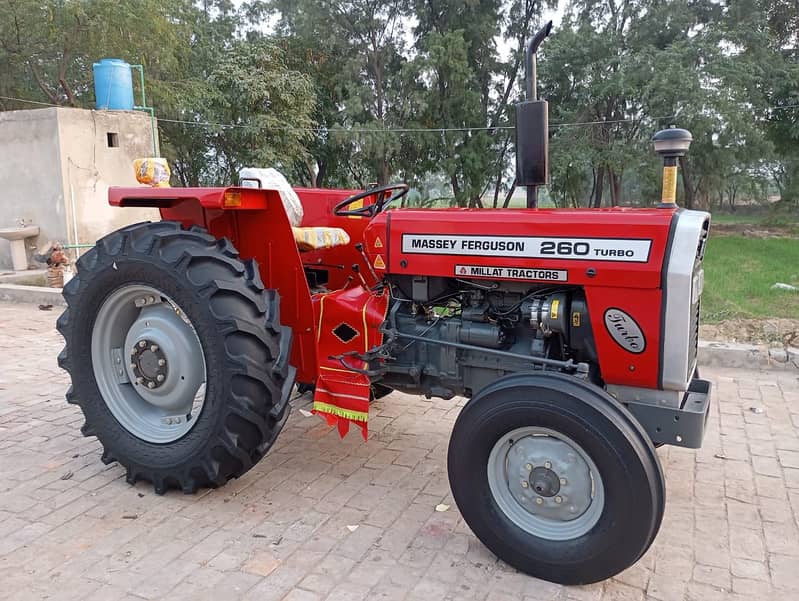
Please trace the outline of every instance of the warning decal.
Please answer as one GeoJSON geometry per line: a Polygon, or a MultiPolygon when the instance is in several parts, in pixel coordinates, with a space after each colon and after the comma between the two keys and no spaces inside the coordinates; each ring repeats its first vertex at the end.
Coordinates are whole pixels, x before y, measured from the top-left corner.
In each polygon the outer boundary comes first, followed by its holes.
{"type": "Polygon", "coordinates": [[[456,265],[454,270],[455,276],[464,277],[493,278],[523,280],[544,281],[557,281],[564,282],[568,281],[568,270],[562,270],[543,269],[533,268],[507,267],[486,266],[464,265],[456,265]]]}
{"type": "Polygon", "coordinates": [[[376,237],[375,241],[374,242],[374,247],[377,248],[381,248],[384,246],[380,237],[376,237]]]}
{"type": "Polygon", "coordinates": [[[384,270],[385,268],[385,264],[383,259],[381,255],[378,254],[375,259],[373,265],[375,269],[379,269],[384,270]]]}
{"type": "Polygon", "coordinates": [[[505,236],[455,235],[427,234],[402,234],[402,253],[452,255],[491,255],[497,257],[542,258],[553,258],[571,260],[589,260],[631,262],[648,262],[652,241],[648,239],[582,238],[554,238],[523,236],[515,237],[505,236]]]}

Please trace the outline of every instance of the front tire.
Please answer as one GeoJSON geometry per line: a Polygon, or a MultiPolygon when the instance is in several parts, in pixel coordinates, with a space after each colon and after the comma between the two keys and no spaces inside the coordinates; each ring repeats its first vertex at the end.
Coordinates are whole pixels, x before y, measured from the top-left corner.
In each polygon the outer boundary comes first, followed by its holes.
{"type": "Polygon", "coordinates": [[[511,375],[491,384],[469,401],[456,421],[449,446],[448,469],[453,496],[465,520],[480,540],[503,561],[532,576],[563,584],[585,584],[607,579],[635,563],[648,549],[659,529],[664,509],[664,481],[658,458],[645,432],[627,410],[599,388],[568,376],[550,373],[511,375]]]}
{"type": "Polygon", "coordinates": [[[79,405],[85,418],[82,434],[97,437],[103,446],[103,462],[117,461],[127,469],[127,482],[150,481],[158,494],[175,487],[189,494],[201,487],[217,487],[249,470],[271,447],[288,416],[287,401],[295,376],[288,362],[292,331],[280,325],[278,292],[264,289],[254,260],[243,261],[228,240],[218,240],[198,228],[185,230],[174,221],[131,225],[104,237],[78,261],[78,274],[63,288],[68,307],[56,324],[67,343],[58,361],[73,379],[66,400],[79,405]]]}

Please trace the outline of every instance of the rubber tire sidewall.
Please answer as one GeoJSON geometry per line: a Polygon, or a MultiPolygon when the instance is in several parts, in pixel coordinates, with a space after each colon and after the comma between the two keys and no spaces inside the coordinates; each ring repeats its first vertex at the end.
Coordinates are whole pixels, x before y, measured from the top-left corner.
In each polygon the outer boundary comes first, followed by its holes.
{"type": "Polygon", "coordinates": [[[73,370],[73,385],[79,398],[97,400],[83,404],[88,422],[93,424],[97,431],[103,433],[103,445],[114,455],[128,458],[141,466],[153,469],[176,466],[195,456],[199,449],[208,446],[215,435],[219,434],[221,404],[229,395],[228,382],[216,372],[206,370],[206,394],[202,409],[196,417],[197,423],[180,439],[165,444],[151,443],[133,435],[119,423],[104,401],[94,378],[94,370],[91,364],[91,341],[96,317],[105,300],[116,290],[124,286],[140,284],[153,287],[172,299],[186,315],[194,328],[203,350],[206,367],[224,361],[224,339],[220,334],[218,325],[207,304],[202,303],[183,274],[168,270],[158,263],[143,261],[133,257],[125,257],[124,261],[117,257],[116,268],[93,271],[81,293],[81,312],[72,317],[76,322],[70,350],[78,357],[85,357],[92,369],[77,368],[73,370]]]}
{"type": "Polygon", "coordinates": [[[131,225],[107,236],[78,261],[78,274],[63,289],[68,308],[56,323],[67,344],[59,357],[59,365],[70,373],[73,382],[66,399],[80,406],[86,419],[82,431],[85,436],[97,436],[104,448],[103,462],[117,461],[127,469],[127,481],[149,480],[158,494],[177,487],[189,494],[202,486],[219,486],[249,470],[270,448],[286,420],[288,396],[294,380],[294,370],[288,364],[292,332],[279,323],[279,294],[264,289],[254,260],[242,260],[228,239],[216,239],[197,227],[186,231],[173,221],[131,225]],[[96,385],[91,358],[91,341],[95,318],[103,302],[121,286],[141,284],[158,289],[176,303],[191,321],[203,349],[206,366],[206,397],[195,426],[176,441],[161,444],[144,441],[126,430],[114,417],[96,385]]]}
{"type": "Polygon", "coordinates": [[[454,498],[465,520],[481,541],[501,559],[520,570],[536,577],[564,584],[585,584],[609,578],[636,562],[650,545],[659,527],[663,511],[663,476],[653,448],[632,417],[619,405],[613,406],[598,390],[591,403],[585,402],[583,393],[590,393],[589,385],[575,387],[567,376],[543,375],[515,375],[503,384],[490,386],[471,400],[458,417],[449,446],[448,471],[454,498]],[[490,491],[487,470],[489,456],[496,442],[508,432],[527,425],[547,428],[564,434],[580,445],[595,463],[603,481],[605,496],[603,512],[594,527],[583,536],[568,541],[553,541],[534,536],[521,529],[502,512],[490,491]]]}

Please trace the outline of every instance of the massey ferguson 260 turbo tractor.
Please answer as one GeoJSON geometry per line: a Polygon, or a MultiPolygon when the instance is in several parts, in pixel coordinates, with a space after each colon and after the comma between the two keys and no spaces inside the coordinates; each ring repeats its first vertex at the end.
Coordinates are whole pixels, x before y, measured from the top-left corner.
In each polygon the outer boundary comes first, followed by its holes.
{"type": "Polygon", "coordinates": [[[253,178],[229,188],[111,188],[110,204],[121,207],[158,207],[163,221],[132,225],[107,235],[77,261],[78,274],[63,288],[68,307],[57,323],[67,343],[58,361],[73,379],[66,400],[79,405],[85,415],[84,435],[97,437],[104,447],[102,461],[124,465],[128,481],[149,480],[159,494],[173,487],[188,493],[242,476],[267,453],[287,419],[289,395],[296,384],[313,392],[313,410],[344,434],[353,422],[366,437],[370,401],[396,390],[438,398],[469,397],[454,426],[448,452],[449,482],[460,513],[479,539],[502,560],[529,574],[558,583],[587,583],[609,578],[639,560],[658,533],[665,504],[664,478],[655,448],[665,444],[699,448],[709,409],[710,385],[697,374],[697,336],[709,215],[675,206],[676,162],[691,142],[687,130],[669,129],[654,135],[655,148],[665,159],[662,203],[650,208],[537,210],[535,190],[547,180],[547,104],[535,97],[535,52],[551,24],[536,34],[527,49],[527,100],[516,106],[517,183],[528,189],[527,209],[489,210],[391,208],[409,188],[401,183],[360,192],[296,188],[302,211],[285,209],[293,193],[253,178]]]}

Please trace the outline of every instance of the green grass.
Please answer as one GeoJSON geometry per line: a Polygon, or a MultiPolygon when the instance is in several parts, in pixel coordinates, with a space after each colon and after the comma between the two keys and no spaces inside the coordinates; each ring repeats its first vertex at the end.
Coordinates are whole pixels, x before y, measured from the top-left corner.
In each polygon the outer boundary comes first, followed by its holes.
{"type": "Polygon", "coordinates": [[[795,235],[799,234],[799,213],[783,211],[766,211],[755,213],[743,213],[745,212],[732,213],[712,212],[712,223],[718,225],[727,226],[733,226],[740,225],[745,226],[750,225],[757,229],[758,228],[781,231],[787,234],[795,235]]]}
{"type": "Polygon", "coordinates": [[[704,264],[705,282],[702,304],[703,319],[707,322],[717,322],[731,318],[760,318],[779,317],[799,319],[799,291],[772,290],[771,286],[778,281],[799,287],[799,238],[747,238],[740,236],[712,236],[708,242],[704,264]]]}
{"type": "Polygon", "coordinates": [[[712,223],[727,224],[761,224],[767,219],[768,215],[766,213],[754,215],[748,214],[712,212],[712,223]]]}

